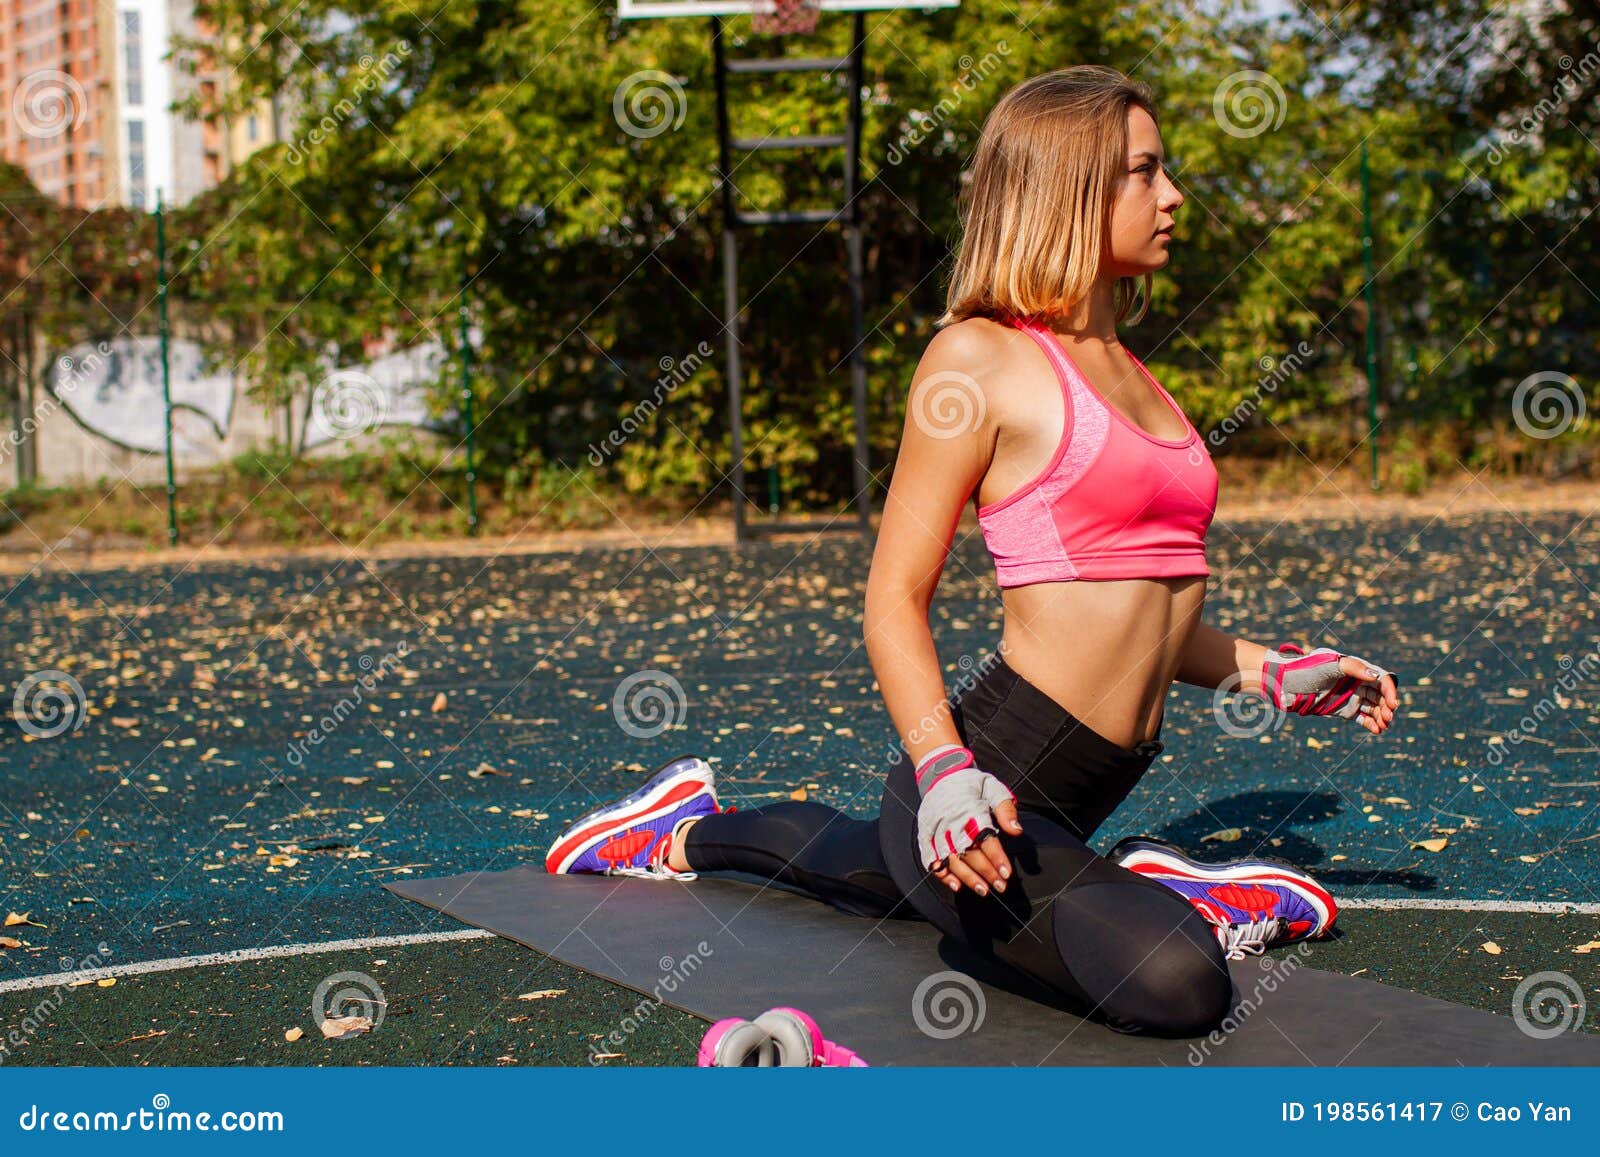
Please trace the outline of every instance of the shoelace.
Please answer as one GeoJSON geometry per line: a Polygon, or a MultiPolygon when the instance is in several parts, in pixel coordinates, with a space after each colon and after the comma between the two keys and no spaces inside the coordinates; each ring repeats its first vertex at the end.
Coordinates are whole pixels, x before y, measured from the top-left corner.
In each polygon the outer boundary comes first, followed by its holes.
{"type": "Polygon", "coordinates": [[[1218,927],[1226,958],[1233,960],[1243,959],[1247,955],[1262,955],[1269,942],[1282,934],[1286,925],[1282,917],[1269,917],[1254,921],[1218,927]]]}

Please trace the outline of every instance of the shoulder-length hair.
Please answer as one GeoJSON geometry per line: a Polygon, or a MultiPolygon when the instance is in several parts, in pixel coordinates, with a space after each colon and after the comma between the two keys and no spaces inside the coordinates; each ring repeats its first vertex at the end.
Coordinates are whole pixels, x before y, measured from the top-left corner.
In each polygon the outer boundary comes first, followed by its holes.
{"type": "MultiPolygon", "coordinates": [[[[962,192],[962,230],[945,312],[937,324],[945,325],[976,316],[996,318],[1012,315],[1051,319],[1063,317],[1088,295],[1109,247],[1112,204],[1126,169],[1128,107],[1136,105],[1155,116],[1150,88],[1107,66],[1085,65],[1064,68],[1029,79],[1007,92],[987,116],[962,192]]],[[[1141,279],[1145,288],[1133,324],[1142,318],[1149,304],[1152,278],[1148,272],[1142,278],[1120,277],[1114,288],[1117,322],[1130,312],[1141,279]]]]}

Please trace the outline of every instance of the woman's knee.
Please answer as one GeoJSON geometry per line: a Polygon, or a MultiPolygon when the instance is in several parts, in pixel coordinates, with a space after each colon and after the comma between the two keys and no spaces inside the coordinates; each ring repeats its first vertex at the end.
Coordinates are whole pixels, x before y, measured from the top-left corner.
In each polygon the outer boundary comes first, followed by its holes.
{"type": "Polygon", "coordinates": [[[1057,946],[1070,972],[1105,1015],[1120,1025],[1160,1035],[1198,1036],[1217,1028],[1232,1007],[1232,983],[1222,951],[1210,924],[1178,895],[1156,893],[1136,882],[1098,881],[1063,892],[1056,900],[1053,925],[1057,946]]]}

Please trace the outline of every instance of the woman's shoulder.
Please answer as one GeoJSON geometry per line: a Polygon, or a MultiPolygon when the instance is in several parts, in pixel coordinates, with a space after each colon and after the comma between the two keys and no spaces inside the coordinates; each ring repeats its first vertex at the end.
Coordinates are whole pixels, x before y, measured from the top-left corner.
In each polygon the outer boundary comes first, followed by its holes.
{"type": "Polygon", "coordinates": [[[924,364],[935,363],[932,368],[958,370],[976,375],[986,370],[992,370],[1012,349],[1018,333],[1014,328],[986,317],[971,317],[943,327],[928,344],[924,357],[924,364]]]}

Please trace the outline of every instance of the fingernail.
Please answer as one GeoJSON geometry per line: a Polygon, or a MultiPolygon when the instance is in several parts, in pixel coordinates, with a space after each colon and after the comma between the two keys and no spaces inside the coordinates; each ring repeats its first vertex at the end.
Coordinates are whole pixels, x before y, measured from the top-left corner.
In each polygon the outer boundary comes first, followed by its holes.
{"type": "Polygon", "coordinates": [[[1002,878],[1009,878],[1010,872],[1009,867],[1003,865],[999,871],[1002,878]]]}
{"type": "Polygon", "coordinates": [[[1004,880],[996,881],[995,888],[997,892],[1004,892],[1006,886],[1004,880]]]}
{"type": "Polygon", "coordinates": [[[985,885],[980,883],[974,887],[979,895],[987,895],[987,889],[985,885]]]}

